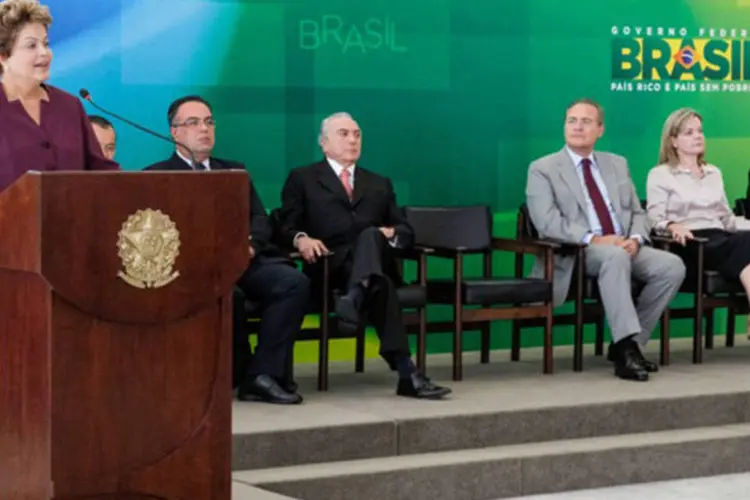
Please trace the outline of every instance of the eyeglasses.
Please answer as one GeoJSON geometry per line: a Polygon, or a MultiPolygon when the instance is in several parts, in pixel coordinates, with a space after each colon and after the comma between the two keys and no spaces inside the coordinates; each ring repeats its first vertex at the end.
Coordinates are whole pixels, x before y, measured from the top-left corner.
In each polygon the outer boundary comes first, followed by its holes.
{"type": "Polygon", "coordinates": [[[201,123],[205,124],[207,128],[213,128],[217,125],[215,121],[212,117],[208,117],[202,120],[198,118],[194,117],[186,119],[183,123],[173,123],[172,127],[178,127],[195,128],[199,127],[201,123]]]}

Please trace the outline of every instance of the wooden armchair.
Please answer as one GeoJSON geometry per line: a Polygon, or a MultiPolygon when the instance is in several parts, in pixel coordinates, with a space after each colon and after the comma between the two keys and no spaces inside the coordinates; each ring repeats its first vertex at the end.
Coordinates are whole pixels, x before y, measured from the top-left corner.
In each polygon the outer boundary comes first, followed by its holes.
{"type": "Polygon", "coordinates": [[[490,322],[503,319],[542,318],[544,322],[544,354],[543,373],[553,373],[552,336],[552,275],[553,269],[552,252],[559,246],[546,242],[526,242],[493,237],[491,212],[489,206],[472,206],[468,207],[405,207],[406,216],[415,233],[415,246],[431,248],[431,256],[452,260],[453,266],[453,279],[426,279],[427,299],[430,304],[449,304],[453,306],[453,322],[427,322],[427,332],[453,332],[453,380],[462,380],[462,342],[464,329],[476,329],[482,331],[481,359],[483,363],[489,362],[490,322]],[[492,255],[497,251],[539,255],[545,263],[545,279],[529,279],[510,277],[495,277],[493,272],[492,255]],[[464,272],[464,256],[473,254],[483,254],[483,273],[481,277],[467,277],[464,272]]]}
{"type": "MultiPolygon", "coordinates": [[[[585,324],[596,324],[595,355],[603,355],[605,317],[597,280],[585,274],[586,263],[585,244],[565,242],[546,238],[540,241],[550,241],[558,244],[557,255],[572,255],[576,260],[573,277],[566,302],[573,302],[575,311],[571,314],[555,315],[553,324],[574,326],[574,352],[573,367],[574,371],[583,371],[583,350],[584,344],[583,331],[585,324]]],[[[522,204],[519,208],[517,223],[518,240],[539,241],[540,237],[530,218],[526,204],[522,204]]],[[[661,319],[660,356],[660,364],[668,365],[670,361],[669,344],[669,317],[666,313],[661,319]]],[[[533,323],[517,321],[514,327],[514,342],[518,343],[519,329],[529,326],[538,326],[533,323]]],[[[631,291],[634,297],[638,297],[643,285],[635,279],[631,283],[631,291]]],[[[516,275],[521,276],[524,270],[517,260],[516,275]]]]}
{"type": "MultiPolygon", "coordinates": [[[[329,383],[329,354],[330,340],[336,339],[355,338],[355,372],[364,372],[365,337],[366,323],[361,323],[354,334],[338,329],[338,318],[333,310],[334,297],[342,291],[331,288],[329,280],[329,254],[323,258],[323,285],[319,295],[310,298],[307,314],[319,316],[319,326],[315,328],[305,328],[300,330],[297,341],[315,340],[319,342],[318,357],[318,391],[327,391],[329,383]]],[[[417,260],[417,283],[408,284],[398,289],[399,302],[407,311],[404,317],[404,324],[417,328],[417,363],[421,371],[425,369],[426,361],[425,348],[426,317],[425,312],[427,296],[423,280],[428,249],[399,249],[398,257],[402,260],[417,260]]],[[[249,334],[257,333],[260,305],[250,300],[245,300],[245,313],[249,326],[249,334]]],[[[272,210],[269,216],[273,230],[279,227],[278,210],[272,210]]],[[[298,252],[287,249],[285,251],[288,257],[301,265],[302,259],[298,252]]],[[[287,370],[290,376],[293,372],[293,356],[289,356],[287,370]]]]}
{"type": "MultiPolygon", "coordinates": [[[[727,347],[733,346],[735,338],[735,317],[737,313],[744,314],[748,312],[747,299],[743,287],[737,282],[731,282],[724,280],[718,272],[706,269],[704,260],[706,239],[697,237],[686,244],[696,246],[697,260],[694,267],[688,266],[686,277],[679,292],[693,294],[694,300],[693,306],[688,308],[671,308],[669,312],[670,316],[675,319],[686,318],[694,319],[693,336],[693,363],[702,363],[703,351],[703,344],[701,340],[703,333],[703,321],[706,320],[705,332],[705,346],[708,350],[713,348],[714,326],[713,315],[716,308],[728,308],[727,331],[725,343],[727,347]]],[[[678,244],[670,238],[654,235],[651,239],[663,249],[668,251],[678,244]]]]}

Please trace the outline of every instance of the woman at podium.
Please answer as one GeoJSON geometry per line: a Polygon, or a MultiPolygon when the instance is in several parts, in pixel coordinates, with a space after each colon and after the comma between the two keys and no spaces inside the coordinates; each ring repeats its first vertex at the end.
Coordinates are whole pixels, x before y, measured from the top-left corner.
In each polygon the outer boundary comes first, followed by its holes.
{"type": "Polygon", "coordinates": [[[28,171],[118,170],[119,164],[105,158],[81,102],[74,96],[45,83],[49,79],[52,56],[48,40],[48,28],[53,21],[48,8],[35,0],[1,0],[0,5],[0,192],[28,171]]]}

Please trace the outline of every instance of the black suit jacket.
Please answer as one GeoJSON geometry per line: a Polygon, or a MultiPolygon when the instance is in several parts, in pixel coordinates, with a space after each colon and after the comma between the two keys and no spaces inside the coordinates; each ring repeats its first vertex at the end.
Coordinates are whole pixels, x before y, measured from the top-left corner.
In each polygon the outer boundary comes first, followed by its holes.
{"type": "MultiPolygon", "coordinates": [[[[278,248],[272,244],[273,228],[260,197],[250,180],[250,233],[252,237],[250,244],[254,249],[257,256],[281,256],[282,254],[278,248]]],[[[170,170],[177,171],[193,170],[184,160],[175,153],[168,159],[151,165],[142,169],[151,171],[158,170],[166,171],[170,170]]],[[[210,162],[211,170],[240,170],[247,171],[243,163],[211,157],[210,162]]]]}
{"type": "Polygon", "coordinates": [[[326,159],[311,165],[295,169],[290,172],[282,191],[281,223],[280,234],[284,245],[292,245],[295,235],[302,232],[313,238],[320,239],[334,254],[332,261],[334,268],[343,261],[362,230],[371,227],[394,227],[399,247],[409,247],[413,241],[413,231],[397,204],[392,184],[388,178],[357,166],[354,173],[354,189],[352,201],[348,198],[341,182],[326,159]]]}

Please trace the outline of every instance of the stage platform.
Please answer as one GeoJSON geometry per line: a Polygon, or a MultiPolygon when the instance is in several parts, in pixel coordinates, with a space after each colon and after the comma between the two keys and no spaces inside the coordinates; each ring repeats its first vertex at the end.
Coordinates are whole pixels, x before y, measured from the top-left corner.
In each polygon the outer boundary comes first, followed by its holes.
{"type": "MultiPolygon", "coordinates": [[[[737,335],[737,348],[723,348],[723,337],[716,337],[716,348],[706,351],[703,365],[692,365],[690,340],[672,341],[673,362],[645,383],[621,381],[613,376],[611,365],[604,358],[587,355],[583,373],[572,373],[572,351],[564,346],[555,350],[555,375],[541,375],[541,350],[523,349],[521,362],[510,362],[508,351],[493,351],[490,364],[481,365],[477,354],[465,354],[464,382],[450,382],[450,355],[435,355],[428,357],[428,373],[435,381],[452,386],[454,392],[446,401],[418,401],[394,396],[396,378],[380,360],[368,360],[365,374],[354,374],[353,363],[333,363],[329,393],[315,391],[315,365],[297,366],[297,378],[306,402],[296,408],[235,402],[233,409],[235,499],[272,500],[291,499],[306,500],[485,500],[661,480],[750,471],[750,344],[742,333],[737,335]]],[[[658,360],[658,340],[650,346],[648,357],[658,360]]]]}

